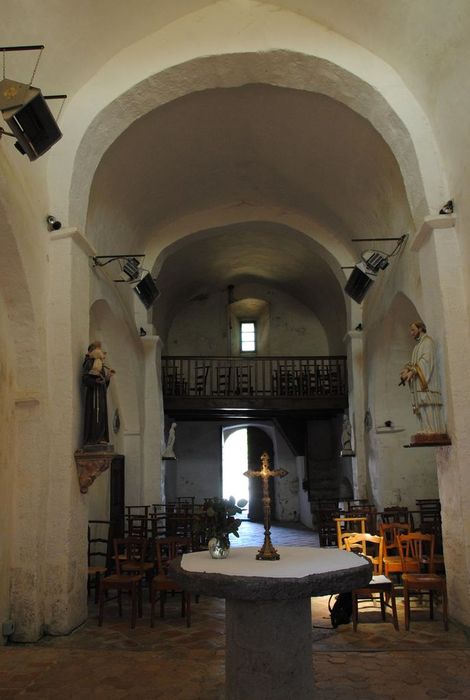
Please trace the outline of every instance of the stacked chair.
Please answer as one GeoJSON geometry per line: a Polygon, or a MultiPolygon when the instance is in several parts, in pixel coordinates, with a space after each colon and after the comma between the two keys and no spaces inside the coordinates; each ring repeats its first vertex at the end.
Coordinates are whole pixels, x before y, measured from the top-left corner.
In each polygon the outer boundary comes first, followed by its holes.
{"type": "Polygon", "coordinates": [[[99,596],[99,626],[103,624],[105,596],[109,590],[117,590],[119,616],[122,617],[122,591],[130,594],[132,603],[131,620],[131,628],[135,628],[137,607],[139,616],[142,617],[142,582],[146,572],[145,567],[146,560],[147,540],[143,538],[131,537],[114,539],[114,561],[117,572],[105,577],[101,580],[99,596]]]}
{"type": "Polygon", "coordinates": [[[179,587],[169,576],[168,571],[170,562],[184,553],[190,552],[192,543],[191,538],[185,537],[172,536],[164,538],[158,538],[154,540],[158,574],[153,578],[151,586],[151,614],[150,623],[152,628],[154,626],[156,597],[159,592],[160,606],[160,617],[163,618],[167,592],[176,592],[181,593],[182,599],[182,605],[181,609],[182,617],[186,617],[186,625],[190,628],[191,618],[191,597],[189,592],[179,587]]]}
{"type": "Polygon", "coordinates": [[[155,622],[155,606],[158,599],[160,603],[160,617],[164,617],[167,592],[182,594],[182,614],[189,628],[191,619],[190,594],[179,587],[168,575],[169,562],[176,557],[193,550],[193,542],[197,539],[196,526],[200,515],[193,497],[181,497],[171,503],[149,506],[127,506],[124,520],[126,537],[111,539],[108,521],[90,521],[88,530],[89,576],[89,589],[94,581],[95,589],[95,602],[99,603],[98,624],[103,625],[105,604],[117,599],[119,616],[122,617],[122,593],[131,597],[131,628],[135,628],[137,616],[142,617],[142,588],[147,579],[151,609],[151,627],[155,622]],[[100,533],[100,538],[94,535],[94,529],[98,524],[102,528],[108,526],[106,537],[100,533]],[[115,591],[117,595],[111,598],[108,593],[115,591]]]}
{"type": "Polygon", "coordinates": [[[100,585],[102,577],[107,573],[109,566],[111,555],[110,551],[111,535],[111,525],[110,521],[100,520],[91,520],[88,524],[88,594],[94,586],[95,596],[95,603],[98,603],[100,585]]]}

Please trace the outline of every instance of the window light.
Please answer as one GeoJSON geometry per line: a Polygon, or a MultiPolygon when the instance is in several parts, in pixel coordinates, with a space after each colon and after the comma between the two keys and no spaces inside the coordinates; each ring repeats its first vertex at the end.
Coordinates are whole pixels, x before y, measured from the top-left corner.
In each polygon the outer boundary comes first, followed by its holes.
{"type": "Polygon", "coordinates": [[[252,352],[256,351],[256,327],[254,322],[241,322],[241,352],[252,352]]]}

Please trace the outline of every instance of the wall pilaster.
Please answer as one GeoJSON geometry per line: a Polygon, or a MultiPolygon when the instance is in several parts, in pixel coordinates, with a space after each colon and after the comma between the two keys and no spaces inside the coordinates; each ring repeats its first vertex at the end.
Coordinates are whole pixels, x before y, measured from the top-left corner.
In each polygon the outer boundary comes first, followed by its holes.
{"type": "Polygon", "coordinates": [[[162,462],[161,457],[162,435],[162,407],[161,384],[159,377],[159,369],[161,365],[161,351],[162,343],[158,336],[145,335],[141,339],[144,357],[144,417],[142,437],[142,459],[141,504],[161,503],[162,493],[161,487],[162,481],[162,462]]]}
{"type": "Polygon", "coordinates": [[[52,634],[67,634],[87,617],[86,583],[87,573],[87,496],[80,493],[74,456],[74,452],[81,444],[82,409],[80,379],[81,365],[89,334],[89,257],[92,253],[86,240],[76,229],[65,229],[51,236],[49,256],[50,260],[48,323],[48,346],[50,410],[50,462],[48,504],[44,519],[46,530],[45,603],[44,614],[45,630],[52,634]]]}
{"type": "Polygon", "coordinates": [[[452,446],[435,449],[442,512],[444,547],[450,614],[464,624],[470,625],[470,469],[470,433],[468,429],[468,397],[470,393],[470,374],[468,369],[467,350],[470,346],[470,328],[461,255],[455,217],[447,215],[426,218],[411,247],[419,256],[424,304],[424,318],[429,332],[437,342],[440,355],[440,364],[444,400],[447,411],[447,429],[452,441],[452,446]]]}
{"type": "Polygon", "coordinates": [[[349,413],[354,439],[353,448],[356,456],[352,458],[354,498],[367,498],[367,466],[365,442],[365,429],[364,425],[365,411],[365,388],[364,365],[364,340],[362,331],[351,331],[346,334],[345,339],[347,346],[348,378],[349,388],[349,413]]]}

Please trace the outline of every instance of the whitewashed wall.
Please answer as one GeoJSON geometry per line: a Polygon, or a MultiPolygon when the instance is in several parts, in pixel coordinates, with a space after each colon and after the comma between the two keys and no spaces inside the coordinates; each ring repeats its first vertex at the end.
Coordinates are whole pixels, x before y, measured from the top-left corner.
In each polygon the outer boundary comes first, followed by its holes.
{"type": "MultiPolygon", "coordinates": [[[[251,285],[247,287],[236,288],[236,297],[243,300],[245,293],[249,299],[254,297],[267,302],[267,319],[264,323],[265,329],[258,354],[263,355],[329,355],[329,345],[338,346],[338,338],[328,338],[326,332],[313,312],[300,302],[276,289],[259,285],[251,285]]],[[[219,292],[202,299],[189,302],[176,316],[170,328],[165,350],[169,355],[228,355],[228,329],[227,296],[225,292],[219,292]]],[[[232,348],[239,348],[239,328],[233,327],[232,348]]]]}

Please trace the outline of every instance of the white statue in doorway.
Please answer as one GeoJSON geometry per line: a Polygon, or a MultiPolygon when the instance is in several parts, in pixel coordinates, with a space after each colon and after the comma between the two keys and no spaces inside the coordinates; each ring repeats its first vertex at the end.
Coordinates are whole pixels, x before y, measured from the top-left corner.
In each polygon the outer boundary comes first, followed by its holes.
{"type": "Polygon", "coordinates": [[[162,459],[176,459],[176,455],[174,451],[175,435],[176,428],[177,424],[173,422],[170,428],[167,443],[162,455],[162,459]]]}
{"type": "Polygon", "coordinates": [[[343,457],[354,456],[354,452],[352,448],[352,429],[348,414],[344,412],[343,417],[343,421],[341,439],[341,450],[340,455],[343,457]]]}

